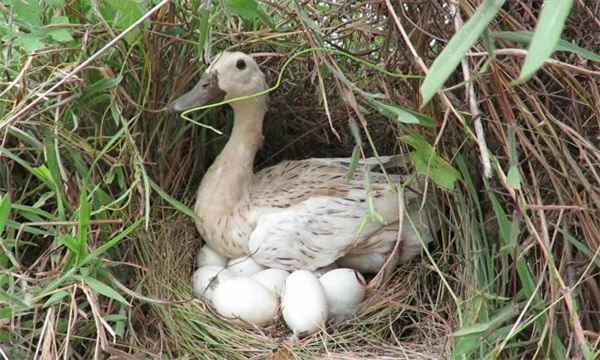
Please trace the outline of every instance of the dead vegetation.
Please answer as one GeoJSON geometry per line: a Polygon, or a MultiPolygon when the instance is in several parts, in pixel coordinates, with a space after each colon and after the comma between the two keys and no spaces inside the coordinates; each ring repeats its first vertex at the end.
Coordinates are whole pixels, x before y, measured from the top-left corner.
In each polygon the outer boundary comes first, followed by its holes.
{"type": "MultiPolygon", "coordinates": [[[[543,2],[509,1],[489,27],[496,44],[492,58],[483,39],[471,50],[437,97],[421,109],[419,88],[425,71],[459,27],[450,2],[426,0],[393,2],[260,2],[274,26],[260,16],[250,20],[227,16],[220,1],[211,8],[211,40],[203,41],[203,3],[175,1],[159,9],[134,37],[121,41],[56,89],[37,100],[67,72],[88,59],[123,30],[116,14],[75,1],[50,11],[69,17],[72,42],[51,43],[29,55],[12,40],[4,43],[1,114],[0,194],[10,196],[8,216],[0,204],[1,263],[0,344],[9,357],[90,358],[104,353],[115,358],[154,358],[158,353],[168,358],[378,358],[437,359],[463,355],[469,358],[598,358],[600,350],[600,165],[600,63],[573,51],[558,51],[531,80],[515,86],[526,46],[498,33],[532,31],[543,2]],[[442,230],[426,256],[398,269],[390,283],[382,289],[370,289],[371,300],[356,319],[299,342],[291,342],[284,325],[276,323],[265,329],[243,330],[220,319],[190,293],[189,279],[200,240],[191,222],[163,192],[190,206],[202,175],[225,142],[232,122],[229,109],[220,108],[194,114],[193,119],[224,131],[222,136],[166,113],[163,108],[198,79],[205,58],[225,48],[255,53],[271,84],[275,83],[284,62],[298,51],[313,47],[339,49],[379,68],[332,53],[314,51],[291,62],[273,94],[265,130],[265,145],[256,162],[258,169],[285,159],[350,156],[359,139],[365,154],[391,154],[416,150],[398,137],[416,131],[461,175],[454,189],[438,189],[442,230]],[[434,128],[398,122],[361,95],[382,94],[386,103],[424,113],[437,121],[434,128]],[[493,177],[486,179],[475,128],[481,122],[493,177]],[[396,79],[381,70],[418,76],[396,79]],[[35,100],[39,104],[16,116],[35,100]]],[[[600,55],[600,4],[592,0],[575,0],[562,39],[600,55]]],[[[457,3],[461,18],[467,21],[481,1],[467,0],[457,3]]],[[[10,6],[0,5],[5,19],[19,20],[10,6]]]]}

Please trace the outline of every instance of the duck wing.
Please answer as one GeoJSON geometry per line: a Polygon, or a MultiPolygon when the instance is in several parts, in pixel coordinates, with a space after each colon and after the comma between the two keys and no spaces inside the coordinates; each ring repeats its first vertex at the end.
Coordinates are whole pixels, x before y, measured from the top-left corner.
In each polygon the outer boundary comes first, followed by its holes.
{"type": "MultiPolygon", "coordinates": [[[[399,208],[397,195],[383,174],[370,171],[368,182],[363,171],[357,171],[353,179],[348,181],[346,176],[350,159],[311,159],[307,160],[285,162],[257,173],[251,198],[252,206],[259,212],[256,216],[256,225],[250,236],[248,245],[250,253],[256,261],[266,266],[292,270],[297,269],[313,270],[330,264],[354,249],[374,246],[368,243],[370,237],[384,227],[398,222],[399,208]],[[364,221],[369,211],[368,201],[372,201],[375,211],[383,217],[383,223],[375,220],[364,221]]],[[[363,164],[373,166],[392,161],[394,157],[385,157],[378,160],[366,159],[363,164]]],[[[399,182],[400,178],[396,175],[390,175],[392,182],[399,182]]]]}

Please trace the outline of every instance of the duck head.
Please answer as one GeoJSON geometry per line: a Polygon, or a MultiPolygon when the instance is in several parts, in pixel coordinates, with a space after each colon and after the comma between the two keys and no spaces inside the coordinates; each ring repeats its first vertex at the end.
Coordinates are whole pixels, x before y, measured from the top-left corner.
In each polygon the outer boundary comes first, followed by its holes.
{"type": "MultiPolygon", "coordinates": [[[[223,52],[215,57],[198,82],[190,91],[182,95],[170,104],[169,109],[175,112],[181,112],[188,109],[238,97],[251,95],[266,89],[266,85],[265,76],[254,59],[250,56],[241,52],[223,52]]],[[[266,97],[262,96],[255,99],[263,98],[263,102],[266,97]]],[[[234,106],[235,102],[230,105],[234,106]]]]}

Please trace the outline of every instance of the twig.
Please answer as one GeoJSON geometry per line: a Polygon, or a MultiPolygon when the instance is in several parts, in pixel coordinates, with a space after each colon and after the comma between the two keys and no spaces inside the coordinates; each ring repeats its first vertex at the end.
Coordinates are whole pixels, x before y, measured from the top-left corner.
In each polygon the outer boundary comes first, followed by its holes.
{"type": "Polygon", "coordinates": [[[385,0],[386,5],[388,9],[389,13],[392,17],[396,26],[400,32],[402,37],[414,58],[417,64],[425,74],[428,74],[429,70],[422,59],[417,52],[412,43],[408,35],[403,27],[400,22],[390,1],[391,0],[385,0]]]}
{"type": "MultiPolygon", "coordinates": [[[[59,137],[60,119],[60,106],[56,106],[54,121],[55,122],[53,130],[54,130],[54,150],[57,161],[58,166],[60,175],[62,179],[63,185],[65,188],[65,192],[68,191],[69,179],[63,163],[62,158],[60,151],[59,137]]],[[[58,102],[60,103],[62,97],[58,96],[58,102]]]]}
{"type": "Polygon", "coordinates": [[[49,355],[41,351],[42,347],[43,340],[45,339],[49,327],[50,318],[55,316],[54,315],[54,307],[50,307],[47,312],[46,315],[39,337],[37,346],[36,347],[36,351],[34,355],[34,360],[38,360],[40,352],[42,357],[49,355]]]}
{"type": "Polygon", "coordinates": [[[89,305],[91,310],[96,328],[96,341],[94,349],[94,359],[100,359],[100,350],[104,350],[107,346],[108,342],[105,331],[102,329],[106,329],[115,339],[116,335],[114,331],[110,326],[104,319],[100,314],[99,308],[95,292],[91,291],[90,287],[82,282],[80,287],[86,296],[89,305]]]}
{"type": "Polygon", "coordinates": [[[555,205],[551,204],[547,205],[537,204],[525,204],[525,208],[531,210],[568,210],[583,211],[596,212],[597,210],[593,208],[575,205],[555,205]]]}
{"type": "Polygon", "coordinates": [[[149,303],[161,305],[167,305],[182,304],[190,302],[196,299],[192,299],[175,301],[171,301],[156,299],[144,296],[137,293],[131,290],[122,284],[110,273],[109,276],[114,285],[126,294],[136,299],[149,303]]]}
{"type": "MultiPolygon", "coordinates": [[[[469,107],[473,120],[479,151],[483,166],[484,175],[489,179],[492,175],[492,170],[490,158],[484,134],[483,126],[481,121],[482,113],[479,107],[472,80],[471,72],[468,59],[464,56],[461,61],[461,65],[466,87],[465,90],[467,100],[468,98],[469,107]]],[[[463,25],[463,20],[460,14],[460,10],[453,1],[448,2],[450,10],[453,14],[455,29],[457,33],[463,25]]]]}
{"type": "MultiPolygon", "coordinates": [[[[26,222],[21,224],[17,233],[15,240],[15,247],[18,242],[26,226],[74,226],[80,223],[77,221],[48,221],[46,222],[26,222]]],[[[122,219],[102,219],[100,220],[91,220],[87,223],[90,225],[119,224],[122,224],[122,219]]]]}
{"type": "Polygon", "coordinates": [[[600,18],[597,13],[595,13],[581,0],[577,0],[577,5],[585,10],[592,18],[598,27],[599,25],[600,27],[600,18]]]}
{"type": "Polygon", "coordinates": [[[21,70],[15,78],[0,94],[0,98],[2,98],[8,91],[14,87],[18,87],[21,80],[24,76],[31,65],[33,60],[33,56],[29,56],[26,61],[21,70]]]}

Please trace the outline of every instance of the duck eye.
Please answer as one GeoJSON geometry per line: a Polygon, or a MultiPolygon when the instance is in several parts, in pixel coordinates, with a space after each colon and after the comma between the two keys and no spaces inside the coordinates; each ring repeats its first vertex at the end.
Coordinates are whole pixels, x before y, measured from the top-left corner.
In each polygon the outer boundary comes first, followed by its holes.
{"type": "Polygon", "coordinates": [[[244,60],[243,59],[239,59],[236,64],[236,67],[241,70],[245,69],[246,68],[246,64],[244,60]]]}

